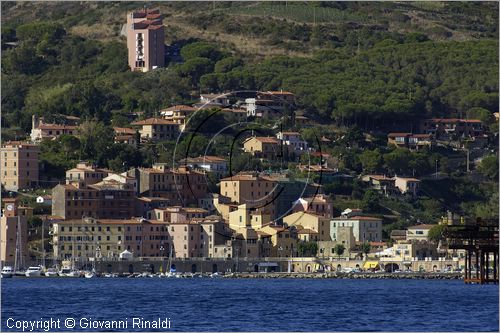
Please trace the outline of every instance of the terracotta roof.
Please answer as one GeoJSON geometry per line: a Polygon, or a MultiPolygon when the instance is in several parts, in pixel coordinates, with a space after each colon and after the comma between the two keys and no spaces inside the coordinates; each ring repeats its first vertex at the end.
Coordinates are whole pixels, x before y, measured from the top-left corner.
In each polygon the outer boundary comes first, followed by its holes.
{"type": "Polygon", "coordinates": [[[226,162],[226,160],[224,158],[216,156],[198,156],[200,157],[190,158],[186,158],[181,160],[181,162],[188,163],[199,163],[222,162],[226,162]]]}
{"type": "Polygon", "coordinates": [[[412,134],[410,133],[399,133],[395,132],[397,133],[390,133],[389,132],[388,137],[398,137],[405,136],[403,137],[409,136],[412,134]]]}
{"type": "Polygon", "coordinates": [[[115,141],[120,141],[118,142],[124,141],[128,141],[130,139],[134,138],[134,135],[118,135],[120,136],[115,136],[115,141]]]}
{"type": "Polygon", "coordinates": [[[131,125],[137,125],[141,126],[148,125],[178,125],[177,123],[161,118],[149,118],[144,120],[138,121],[131,123],[131,125]]]}
{"type": "Polygon", "coordinates": [[[307,228],[305,228],[300,230],[296,233],[301,234],[318,234],[318,232],[314,230],[307,228]]]}
{"type": "Polygon", "coordinates": [[[258,176],[250,174],[238,174],[230,177],[227,177],[220,180],[221,181],[256,181],[260,180],[269,181],[273,182],[278,180],[269,176],[261,175],[258,176]]]}
{"type": "Polygon", "coordinates": [[[135,134],[136,132],[136,130],[131,128],[119,127],[113,127],[115,133],[124,134],[135,134]]]}
{"type": "Polygon", "coordinates": [[[38,147],[37,145],[21,141],[7,141],[9,142],[2,143],[2,147],[8,148],[21,146],[30,147],[38,147]]]}
{"type": "Polygon", "coordinates": [[[273,137],[251,137],[244,141],[244,142],[251,141],[249,140],[254,139],[263,143],[278,144],[279,142],[280,141],[273,137]]]}
{"type": "Polygon", "coordinates": [[[437,225],[429,224],[419,224],[421,225],[416,225],[408,227],[407,229],[412,229],[410,230],[417,229],[430,229],[435,226],[437,225]]]}
{"type": "Polygon", "coordinates": [[[160,111],[193,111],[193,112],[197,110],[197,109],[191,106],[185,105],[175,105],[160,111]]]}
{"type": "Polygon", "coordinates": [[[366,175],[363,177],[368,177],[372,179],[379,180],[377,181],[384,180],[392,181],[395,179],[388,177],[387,177],[384,175],[366,175]]]}
{"type": "Polygon", "coordinates": [[[38,127],[38,129],[47,130],[73,130],[78,128],[78,126],[70,125],[51,124],[40,124],[38,127]]]}
{"type": "Polygon", "coordinates": [[[336,217],[332,219],[335,220],[350,220],[371,221],[382,221],[382,219],[374,217],[368,216],[353,216],[349,217],[336,217]]]}

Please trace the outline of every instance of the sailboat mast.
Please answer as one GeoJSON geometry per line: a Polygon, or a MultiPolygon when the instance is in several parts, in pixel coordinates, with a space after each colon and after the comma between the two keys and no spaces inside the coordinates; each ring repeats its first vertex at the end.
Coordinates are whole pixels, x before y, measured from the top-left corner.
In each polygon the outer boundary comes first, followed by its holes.
{"type": "Polygon", "coordinates": [[[71,257],[72,265],[72,272],[75,268],[74,260],[75,252],[75,247],[74,230],[74,221],[72,221],[72,259],[71,257]]]}
{"type": "Polygon", "coordinates": [[[20,216],[18,216],[16,230],[16,246],[15,250],[14,267],[14,272],[20,271],[19,270],[20,250],[20,216]]]}
{"type": "Polygon", "coordinates": [[[46,219],[46,215],[45,218],[42,222],[42,265],[44,268],[45,270],[45,254],[46,256],[45,249],[45,241],[44,236],[45,222],[47,218],[46,219]]]}

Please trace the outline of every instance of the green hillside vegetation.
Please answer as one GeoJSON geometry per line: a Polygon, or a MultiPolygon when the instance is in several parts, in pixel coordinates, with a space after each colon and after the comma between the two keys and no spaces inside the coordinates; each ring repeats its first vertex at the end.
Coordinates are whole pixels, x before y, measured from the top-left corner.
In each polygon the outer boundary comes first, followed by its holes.
{"type": "MultiPolygon", "coordinates": [[[[480,118],[494,134],[499,132],[492,113],[498,111],[498,3],[369,3],[365,2],[319,3],[167,3],[156,4],[166,13],[167,42],[179,44],[184,62],[146,73],[128,71],[126,45],[119,35],[127,10],[140,8],[144,3],[22,3],[2,3],[2,140],[25,139],[31,128],[31,115],[36,114],[52,121],[62,114],[81,117],[85,122],[80,137],[66,136],[42,144],[41,157],[46,177],[59,178],[79,160],[91,160],[102,166],[118,171],[159,161],[171,163],[175,140],[142,145],[137,148],[113,143],[111,126],[128,126],[131,112],[144,111],[143,118],[153,116],[162,108],[175,104],[196,102],[200,92],[283,89],[297,94],[300,112],[322,124],[312,128],[298,128],[290,116],[285,128],[300,130],[303,137],[313,146],[317,137],[326,136],[333,141],[320,148],[331,155],[335,166],[345,173],[387,173],[420,177],[433,173],[436,166],[451,178],[439,182],[427,181],[423,183],[424,197],[417,199],[389,199],[375,195],[357,181],[325,184],[325,191],[345,197],[336,201],[338,208],[359,205],[370,213],[394,216],[393,228],[417,221],[435,220],[448,209],[473,217],[498,216],[498,143],[490,144],[491,154],[478,163],[479,181],[471,181],[465,175],[465,157],[463,152],[445,148],[415,152],[387,147],[385,132],[389,130],[413,130],[418,121],[430,117],[480,118]]],[[[184,136],[177,147],[179,157],[203,155],[215,130],[231,123],[232,119],[218,116],[195,137],[184,136]]],[[[235,171],[247,168],[262,170],[279,166],[272,162],[256,162],[245,154],[237,153],[234,161],[235,171]]],[[[208,148],[208,153],[228,156],[231,133],[227,132],[208,148]]]]}

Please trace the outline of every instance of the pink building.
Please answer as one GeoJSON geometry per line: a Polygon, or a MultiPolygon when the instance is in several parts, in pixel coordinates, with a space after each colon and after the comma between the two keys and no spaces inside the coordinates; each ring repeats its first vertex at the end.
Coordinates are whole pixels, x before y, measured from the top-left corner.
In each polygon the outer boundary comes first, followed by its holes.
{"type": "Polygon", "coordinates": [[[146,72],[156,68],[165,66],[165,55],[164,34],[163,17],[158,10],[149,10],[145,9],[142,11],[132,12],[127,15],[127,41],[129,66],[132,71],[141,71],[146,72]]]}

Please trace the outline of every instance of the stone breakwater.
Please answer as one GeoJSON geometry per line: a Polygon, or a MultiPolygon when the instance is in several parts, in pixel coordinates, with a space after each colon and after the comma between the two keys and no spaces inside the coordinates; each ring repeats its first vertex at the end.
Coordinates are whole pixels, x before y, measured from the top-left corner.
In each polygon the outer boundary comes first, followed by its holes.
{"type": "Polygon", "coordinates": [[[290,278],[313,279],[392,279],[441,279],[456,280],[463,279],[463,273],[234,273],[223,276],[226,278],[260,278],[264,279],[275,278],[290,278]]]}

